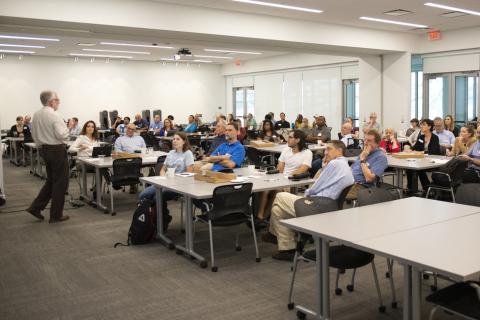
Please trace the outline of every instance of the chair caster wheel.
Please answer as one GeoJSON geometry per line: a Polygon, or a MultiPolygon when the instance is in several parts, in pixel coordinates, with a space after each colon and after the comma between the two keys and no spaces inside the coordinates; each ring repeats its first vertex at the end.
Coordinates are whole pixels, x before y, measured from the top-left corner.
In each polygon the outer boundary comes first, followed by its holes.
{"type": "Polygon", "coordinates": [[[200,267],[203,269],[205,269],[208,265],[207,261],[203,261],[201,262],[200,263],[200,267]]]}
{"type": "MultiPolygon", "coordinates": [[[[116,216],[116,212],[112,212],[111,214],[112,216],[116,216]]],[[[107,214],[108,214],[108,210],[105,210],[104,213],[107,214]]]]}
{"type": "Polygon", "coordinates": [[[297,319],[302,320],[306,319],[306,315],[305,313],[301,311],[297,311],[297,319]]]}
{"type": "Polygon", "coordinates": [[[169,243],[168,245],[168,249],[171,250],[175,249],[175,245],[173,243],[169,243]]]}
{"type": "Polygon", "coordinates": [[[436,292],[438,289],[438,287],[433,285],[430,287],[430,288],[432,292],[436,292]]]}
{"type": "Polygon", "coordinates": [[[353,292],[354,290],[354,286],[352,285],[347,285],[347,287],[346,287],[349,292],[353,292]]]}
{"type": "Polygon", "coordinates": [[[181,255],[183,254],[183,251],[179,249],[176,249],[176,254],[181,255]]]}
{"type": "Polygon", "coordinates": [[[390,278],[390,273],[388,272],[386,272],[385,275],[386,278],[390,278]]]}
{"type": "Polygon", "coordinates": [[[218,271],[218,267],[217,266],[213,266],[211,269],[212,272],[217,272],[218,271]]]}
{"type": "Polygon", "coordinates": [[[397,309],[398,305],[396,301],[392,302],[391,305],[392,309],[397,309]]]}
{"type": "Polygon", "coordinates": [[[287,307],[288,307],[289,310],[293,310],[294,308],[294,303],[288,303],[287,307]]]}
{"type": "Polygon", "coordinates": [[[258,257],[254,260],[257,262],[261,262],[261,257],[258,257]]]}
{"type": "Polygon", "coordinates": [[[235,249],[237,251],[241,251],[242,249],[242,247],[240,246],[236,246],[235,249]]]}
{"type": "Polygon", "coordinates": [[[385,313],[386,311],[386,307],[384,306],[380,306],[378,309],[380,313],[385,313]]]}
{"type": "Polygon", "coordinates": [[[431,277],[427,274],[423,274],[423,279],[425,280],[427,280],[431,277]]]}
{"type": "Polygon", "coordinates": [[[340,295],[342,295],[342,289],[340,288],[336,288],[335,290],[335,294],[339,296],[340,295]]]}

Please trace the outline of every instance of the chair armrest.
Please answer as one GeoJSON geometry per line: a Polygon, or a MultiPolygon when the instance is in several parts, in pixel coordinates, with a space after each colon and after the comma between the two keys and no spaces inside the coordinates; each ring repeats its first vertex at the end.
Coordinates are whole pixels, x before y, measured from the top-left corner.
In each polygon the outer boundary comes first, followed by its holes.
{"type": "Polygon", "coordinates": [[[435,172],[432,172],[432,174],[439,174],[447,177],[449,182],[449,183],[453,183],[452,182],[450,175],[446,173],[437,171],[433,171],[435,172]]]}
{"type": "Polygon", "coordinates": [[[480,301],[480,285],[478,283],[474,282],[469,282],[469,285],[476,290],[478,300],[480,301]]]}

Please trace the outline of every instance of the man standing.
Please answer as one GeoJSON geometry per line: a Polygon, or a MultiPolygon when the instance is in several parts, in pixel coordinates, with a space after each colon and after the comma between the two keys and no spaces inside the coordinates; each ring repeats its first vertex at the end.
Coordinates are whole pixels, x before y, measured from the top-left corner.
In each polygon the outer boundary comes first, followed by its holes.
{"type": "Polygon", "coordinates": [[[286,129],[290,128],[290,126],[289,122],[285,120],[285,113],[283,112],[281,112],[280,115],[281,120],[277,121],[274,126],[275,130],[286,129]]]}
{"type": "Polygon", "coordinates": [[[207,161],[214,164],[211,171],[218,171],[224,169],[230,169],[239,168],[245,156],[245,150],[243,145],[239,142],[237,137],[239,128],[235,122],[231,124],[227,124],[226,129],[225,136],[226,142],[222,144],[212,152],[210,156],[204,159],[207,161]]]}
{"type": "Polygon", "coordinates": [[[318,116],[316,117],[315,118],[315,123],[314,127],[310,130],[310,132],[307,137],[307,142],[316,143],[320,141],[325,143],[330,141],[331,139],[331,129],[327,127],[326,120],[324,116],[318,116]]]}
{"type": "Polygon", "coordinates": [[[162,130],[163,124],[160,118],[160,114],[159,116],[158,114],[154,116],[154,123],[153,121],[150,125],[150,129],[153,131],[154,135],[159,135],[161,128],[162,130]]]}
{"type": "Polygon", "coordinates": [[[45,209],[51,198],[50,218],[49,223],[66,221],[70,217],[63,214],[65,196],[68,186],[69,168],[67,158],[66,144],[69,136],[69,131],[63,120],[57,112],[58,107],[60,103],[57,93],[50,91],[43,91],[40,95],[41,102],[44,107],[35,113],[32,125],[32,135],[41,155],[45,162],[47,175],[47,180],[37,196],[27,210],[31,214],[42,221],[44,217],[40,212],[45,209]]]}

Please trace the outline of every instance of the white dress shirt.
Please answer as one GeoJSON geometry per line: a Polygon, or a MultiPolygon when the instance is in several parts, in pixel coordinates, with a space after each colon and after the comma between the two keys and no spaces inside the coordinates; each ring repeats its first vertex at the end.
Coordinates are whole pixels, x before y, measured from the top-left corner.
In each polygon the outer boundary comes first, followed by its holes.
{"type": "Polygon", "coordinates": [[[63,120],[58,113],[53,108],[46,106],[34,114],[32,124],[32,136],[37,146],[45,145],[52,145],[67,144],[68,141],[69,131],[66,125],[63,120]]]}
{"type": "Polygon", "coordinates": [[[70,146],[68,151],[71,152],[76,152],[78,157],[91,157],[93,151],[93,147],[95,147],[99,145],[98,141],[94,139],[92,140],[85,135],[81,135],[79,136],[78,136],[74,143],[70,146]],[[81,145],[86,145],[87,147],[86,149],[80,150],[81,145]]]}

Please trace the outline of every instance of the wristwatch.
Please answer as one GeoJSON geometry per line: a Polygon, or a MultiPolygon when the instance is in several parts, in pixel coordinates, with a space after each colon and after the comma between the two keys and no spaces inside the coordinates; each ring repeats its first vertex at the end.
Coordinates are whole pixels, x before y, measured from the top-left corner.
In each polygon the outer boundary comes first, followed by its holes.
{"type": "Polygon", "coordinates": [[[366,163],[368,161],[364,160],[359,161],[362,163],[366,163]]]}

